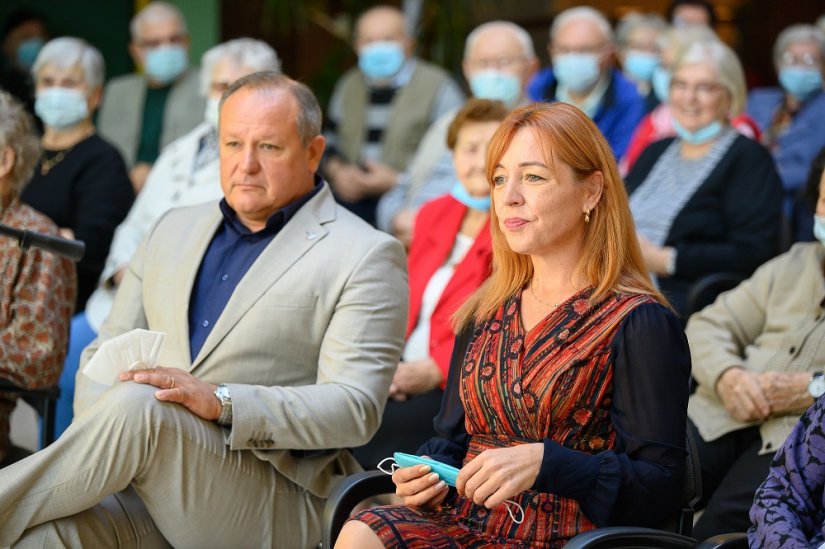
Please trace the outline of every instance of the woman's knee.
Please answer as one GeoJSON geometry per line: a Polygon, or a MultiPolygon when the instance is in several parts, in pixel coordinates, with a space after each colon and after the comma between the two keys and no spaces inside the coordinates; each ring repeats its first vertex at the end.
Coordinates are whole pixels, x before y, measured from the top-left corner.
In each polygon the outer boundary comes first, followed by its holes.
{"type": "Polygon", "coordinates": [[[355,548],[372,549],[383,549],[383,545],[378,537],[369,526],[362,522],[357,520],[350,520],[344,525],[336,542],[335,547],[337,549],[355,548]]]}

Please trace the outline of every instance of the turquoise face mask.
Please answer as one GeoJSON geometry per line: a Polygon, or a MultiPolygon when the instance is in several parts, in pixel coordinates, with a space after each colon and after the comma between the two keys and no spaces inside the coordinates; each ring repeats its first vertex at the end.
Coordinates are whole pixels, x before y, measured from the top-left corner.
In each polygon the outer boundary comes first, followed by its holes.
{"type": "Polygon", "coordinates": [[[694,132],[689,131],[685,128],[674,118],[672,121],[674,128],[679,138],[688,143],[693,144],[700,144],[705,143],[715,138],[721,133],[723,126],[719,121],[715,121],[694,132]]]}
{"type": "Polygon", "coordinates": [[[19,66],[27,70],[31,70],[41,49],[43,48],[44,42],[41,38],[30,38],[20,43],[16,52],[17,62],[19,66]]]}
{"type": "Polygon", "coordinates": [[[496,70],[485,70],[477,73],[471,78],[469,84],[474,97],[483,99],[496,100],[503,102],[509,108],[515,107],[521,95],[521,81],[517,76],[496,70]]]}
{"type": "Polygon", "coordinates": [[[47,126],[58,129],[64,129],[74,126],[89,116],[87,99],[84,93],[78,90],[59,87],[51,87],[44,89],[37,93],[34,108],[37,115],[43,122],[47,126]]]}
{"type": "Polygon", "coordinates": [[[162,84],[169,84],[184,72],[188,67],[188,57],[186,49],[182,46],[178,45],[168,45],[150,49],[146,54],[145,72],[149,78],[162,84]]]}
{"type": "Polygon", "coordinates": [[[653,71],[651,77],[651,86],[658,100],[662,103],[667,103],[668,100],[671,76],[668,70],[661,66],[657,66],[653,71]]]}
{"type": "Polygon", "coordinates": [[[401,43],[390,41],[384,41],[382,42],[373,42],[360,49],[358,56],[358,64],[363,73],[369,78],[377,80],[384,80],[396,75],[403,65],[405,58],[403,49],[401,43]]]}
{"type": "Polygon", "coordinates": [[[815,92],[822,89],[823,83],[822,74],[818,68],[811,68],[791,66],[783,67],[779,72],[779,81],[783,88],[789,93],[800,100],[804,100],[815,92]]]}
{"type": "Polygon", "coordinates": [[[582,92],[593,86],[597,82],[600,73],[597,54],[568,53],[567,54],[558,55],[553,58],[553,73],[560,84],[575,92],[582,92]]]}
{"type": "Polygon", "coordinates": [[[650,82],[655,69],[660,65],[660,60],[658,56],[652,53],[636,50],[628,50],[623,67],[624,71],[633,79],[640,82],[650,82]]]}
{"type": "Polygon", "coordinates": [[[489,196],[481,197],[472,196],[460,182],[456,182],[450,192],[451,196],[467,207],[479,211],[488,212],[491,205],[491,199],[489,196]]]}
{"type": "Polygon", "coordinates": [[[814,215],[814,236],[821,244],[825,245],[825,216],[814,215]]]}

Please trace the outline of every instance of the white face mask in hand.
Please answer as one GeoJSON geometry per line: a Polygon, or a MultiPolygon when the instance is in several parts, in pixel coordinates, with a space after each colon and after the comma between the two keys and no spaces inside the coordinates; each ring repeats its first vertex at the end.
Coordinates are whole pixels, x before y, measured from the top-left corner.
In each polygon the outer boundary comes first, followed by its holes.
{"type": "Polygon", "coordinates": [[[825,245],[825,216],[814,215],[814,235],[819,242],[825,245]]]}
{"type": "Polygon", "coordinates": [[[153,368],[158,366],[161,351],[166,335],[165,333],[140,329],[135,329],[104,342],[83,369],[84,375],[101,384],[112,385],[117,381],[120,373],[126,371],[134,369],[153,368]]]}

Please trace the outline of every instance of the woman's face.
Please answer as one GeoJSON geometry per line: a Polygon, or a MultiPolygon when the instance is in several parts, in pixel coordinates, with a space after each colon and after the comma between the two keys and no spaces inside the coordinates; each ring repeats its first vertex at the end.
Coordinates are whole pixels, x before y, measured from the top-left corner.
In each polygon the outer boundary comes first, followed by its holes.
{"type": "Polygon", "coordinates": [[[672,75],[670,92],[670,102],[674,118],[686,129],[692,132],[696,131],[716,121],[726,122],[731,103],[728,91],[719,84],[715,70],[708,63],[694,63],[680,66],[672,75]]]}
{"type": "Polygon", "coordinates": [[[485,173],[485,154],[488,143],[499,125],[500,121],[490,121],[486,122],[466,122],[459,130],[453,152],[453,164],[459,181],[471,196],[487,197],[490,193],[490,186],[485,173]]]}
{"type": "Polygon", "coordinates": [[[550,254],[581,240],[584,230],[583,211],[592,209],[598,199],[602,187],[585,182],[576,182],[571,168],[561,160],[555,159],[555,169],[548,164],[550,151],[543,150],[532,128],[523,128],[518,130],[494,172],[493,201],[499,225],[511,249],[517,253],[538,256],[550,254]]]}
{"type": "Polygon", "coordinates": [[[99,88],[94,90],[91,89],[86,80],[82,67],[76,64],[70,67],[62,68],[50,63],[48,63],[41,67],[36,76],[36,92],[40,92],[48,88],[58,87],[80,91],[87,97],[87,101],[89,113],[94,112],[100,101],[100,92],[99,88]]]}

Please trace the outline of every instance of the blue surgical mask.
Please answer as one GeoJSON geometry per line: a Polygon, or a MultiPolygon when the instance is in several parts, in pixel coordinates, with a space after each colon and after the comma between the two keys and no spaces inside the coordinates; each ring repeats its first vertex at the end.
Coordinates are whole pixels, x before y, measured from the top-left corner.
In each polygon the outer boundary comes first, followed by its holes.
{"type": "Polygon", "coordinates": [[[599,56],[594,54],[570,53],[559,55],[553,57],[553,73],[561,85],[568,88],[574,92],[580,93],[590,88],[597,82],[600,75],[599,62],[599,56]]]}
{"type": "Polygon", "coordinates": [[[219,113],[219,108],[220,98],[216,97],[208,97],[207,100],[204,117],[205,121],[210,124],[214,128],[218,129],[219,113]]]}
{"type": "Polygon", "coordinates": [[[814,225],[813,229],[815,238],[821,243],[825,246],[825,216],[814,215],[814,225]]]}
{"type": "Polygon", "coordinates": [[[368,78],[378,80],[384,80],[396,75],[403,65],[405,60],[403,48],[400,43],[392,41],[383,41],[381,42],[373,42],[361,48],[358,57],[358,63],[359,67],[368,78]]]}
{"type": "Polygon", "coordinates": [[[38,55],[44,44],[44,40],[40,38],[30,38],[20,43],[16,51],[17,63],[19,66],[27,70],[31,70],[35,62],[38,55]]]}
{"type": "Polygon", "coordinates": [[[188,56],[187,51],[183,46],[177,45],[167,45],[149,49],[146,54],[145,74],[151,79],[162,84],[169,84],[184,72],[188,67],[188,56]]]}
{"type": "Polygon", "coordinates": [[[804,67],[791,66],[781,68],[779,72],[779,81],[783,88],[789,93],[798,99],[803,100],[815,92],[822,89],[823,81],[821,71],[817,68],[810,68],[804,67]]]}
{"type": "Polygon", "coordinates": [[[491,199],[489,196],[483,197],[477,197],[469,194],[465,187],[459,182],[456,182],[450,192],[451,196],[461,203],[469,208],[485,212],[489,211],[491,203],[491,199]]]}
{"type": "Polygon", "coordinates": [[[37,92],[34,108],[37,115],[46,126],[57,129],[64,129],[74,126],[89,117],[87,98],[84,93],[78,90],[59,87],[50,87],[37,92]]]}
{"type": "Polygon", "coordinates": [[[693,144],[700,144],[705,143],[717,137],[723,129],[722,125],[719,121],[715,121],[693,132],[686,129],[674,117],[672,121],[673,126],[679,138],[688,143],[693,144]]]}
{"type": "Polygon", "coordinates": [[[660,65],[660,58],[655,54],[638,50],[628,50],[623,67],[625,72],[633,79],[640,82],[650,82],[655,69],[660,65]]]}
{"type": "Polygon", "coordinates": [[[483,99],[496,100],[503,102],[507,107],[511,108],[515,106],[520,98],[522,93],[521,81],[519,77],[515,75],[495,70],[484,70],[474,74],[471,78],[469,83],[472,92],[475,97],[483,99]]]}
{"type": "Polygon", "coordinates": [[[653,71],[651,78],[651,86],[658,100],[662,103],[668,103],[671,76],[669,71],[662,66],[658,66],[653,71]]]}

